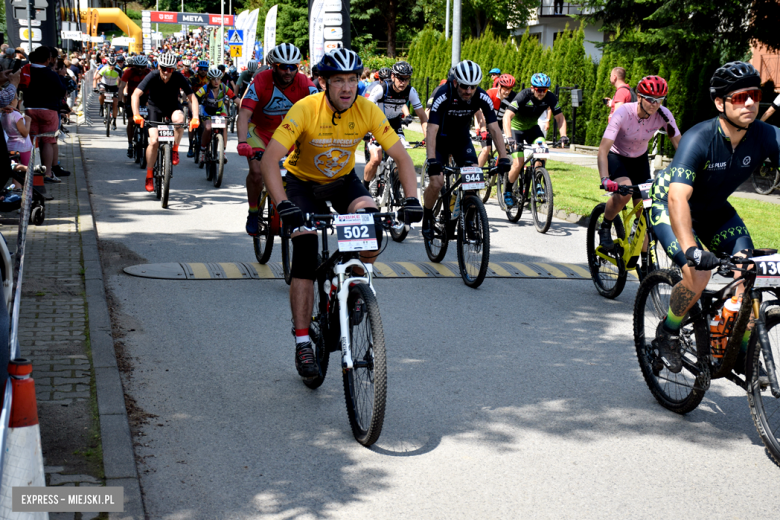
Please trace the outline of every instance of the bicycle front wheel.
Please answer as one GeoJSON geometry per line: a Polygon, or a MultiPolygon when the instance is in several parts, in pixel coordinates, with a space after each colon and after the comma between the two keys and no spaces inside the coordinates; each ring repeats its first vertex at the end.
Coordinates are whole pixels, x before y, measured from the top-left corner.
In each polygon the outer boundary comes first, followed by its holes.
{"type": "Polygon", "coordinates": [[[490,248],[489,223],[485,208],[480,199],[475,195],[471,195],[464,198],[461,205],[461,215],[458,220],[457,249],[459,267],[463,281],[469,287],[476,288],[480,286],[485,278],[489,262],[490,248]]]}
{"type": "Polygon", "coordinates": [[[266,264],[272,254],[274,237],[271,230],[271,221],[273,209],[271,199],[268,195],[264,187],[260,197],[260,204],[258,204],[258,226],[259,230],[257,236],[253,236],[253,244],[256,258],[259,264],[266,264]]]}
{"type": "Polygon", "coordinates": [[[676,374],[669,371],[661,359],[657,347],[654,345],[657,331],[666,318],[673,286],[682,280],[678,273],[667,271],[654,271],[641,283],[636,297],[634,309],[634,338],[636,351],[640,368],[646,383],[652,394],[661,405],[671,411],[681,414],[686,413],[696,408],[702,400],[710,382],[709,359],[709,337],[705,318],[700,318],[684,326],[680,331],[680,344],[683,356],[683,369],[676,374]]]}
{"type": "Polygon", "coordinates": [[[510,222],[515,223],[519,221],[522,215],[523,207],[523,196],[522,183],[520,177],[512,184],[511,188],[514,199],[514,206],[506,209],[506,216],[510,222]]]}
{"type": "Polygon", "coordinates": [[[170,183],[172,173],[171,150],[171,146],[167,145],[163,147],[162,166],[162,187],[161,202],[162,208],[167,208],[168,206],[170,183]]]}
{"type": "Polygon", "coordinates": [[[448,248],[449,240],[447,229],[447,224],[442,207],[442,199],[439,197],[433,209],[434,229],[433,239],[428,239],[423,237],[426,253],[430,260],[437,263],[442,261],[446,254],[448,248]]]}
{"type": "Polygon", "coordinates": [[[553,192],[551,180],[548,171],[543,167],[539,167],[534,170],[530,190],[531,210],[534,223],[537,231],[541,233],[546,233],[550,226],[553,214],[553,192]]]}
{"type": "Polygon", "coordinates": [[[386,356],[384,336],[377,300],[369,286],[361,283],[353,286],[349,291],[347,309],[353,365],[352,369],[342,371],[346,405],[349,420],[355,439],[364,446],[369,447],[379,439],[384,420],[387,388],[386,356]]]}
{"type": "Polygon", "coordinates": [[[104,107],[104,117],[106,132],[106,137],[110,137],[110,128],[112,117],[112,109],[111,105],[106,104],[104,107]]]}
{"type": "Polygon", "coordinates": [[[756,192],[763,195],[768,195],[775,189],[780,181],[780,170],[768,164],[762,164],[762,166],[751,175],[751,181],[756,192]]]}
{"type": "Polygon", "coordinates": [[[213,185],[215,188],[219,188],[222,182],[224,170],[225,148],[225,142],[222,134],[218,134],[215,147],[214,161],[216,159],[215,170],[213,173],[213,185]]]}
{"type": "Polygon", "coordinates": [[[761,341],[752,341],[747,353],[749,386],[748,401],[754,423],[761,438],[767,450],[776,463],[780,465],[780,400],[772,395],[767,374],[770,370],[769,363],[773,363],[775,374],[779,370],[778,362],[780,358],[780,308],[774,308],[767,311],[766,316],[767,348],[771,351],[772,361],[768,360],[764,355],[761,345],[761,341]]]}
{"type": "MultiPolygon", "coordinates": [[[[627,274],[621,253],[617,245],[613,253],[603,253],[599,244],[598,232],[602,223],[606,204],[602,203],[596,206],[591,214],[587,232],[586,245],[589,268],[593,282],[599,294],[609,299],[613,299],[620,295],[626,283],[627,274]]],[[[611,230],[613,240],[626,238],[621,218],[614,218],[611,230]]]]}

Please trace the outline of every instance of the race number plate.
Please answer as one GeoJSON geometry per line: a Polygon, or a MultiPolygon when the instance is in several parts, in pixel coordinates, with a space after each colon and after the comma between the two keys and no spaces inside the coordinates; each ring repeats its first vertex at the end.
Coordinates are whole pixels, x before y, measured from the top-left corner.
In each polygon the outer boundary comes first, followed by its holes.
{"type": "Polygon", "coordinates": [[[533,147],[533,153],[535,158],[538,159],[548,159],[549,157],[549,149],[545,146],[536,146],[538,147],[533,147]]]}
{"type": "Polygon", "coordinates": [[[113,93],[111,92],[106,92],[104,95],[105,102],[106,101],[113,101],[113,93]]]}
{"type": "Polygon", "coordinates": [[[374,250],[378,249],[378,244],[374,222],[372,214],[368,213],[362,214],[353,214],[339,215],[335,217],[333,222],[336,227],[339,251],[345,252],[350,251],[361,251],[374,250]]]}
{"type": "Polygon", "coordinates": [[[478,167],[462,167],[460,170],[462,182],[461,186],[463,190],[474,190],[485,189],[485,184],[484,175],[482,169],[478,167]]]}
{"type": "Polygon", "coordinates": [[[770,256],[758,257],[753,259],[756,263],[757,274],[756,278],[755,287],[780,287],[780,254],[775,254],[770,256]]]}
{"type": "Polygon", "coordinates": [[[158,134],[158,142],[173,142],[175,139],[174,132],[174,128],[171,126],[157,126],[158,134]]]}
{"type": "Polygon", "coordinates": [[[148,116],[148,108],[146,107],[140,107],[139,110],[139,115],[144,116],[148,116]]]}
{"type": "Polygon", "coordinates": [[[215,116],[213,117],[212,118],[212,128],[225,128],[226,126],[226,117],[215,116]]]}
{"type": "Polygon", "coordinates": [[[643,208],[650,208],[652,205],[652,198],[651,193],[652,183],[644,183],[639,185],[640,190],[643,201],[643,208]]]}

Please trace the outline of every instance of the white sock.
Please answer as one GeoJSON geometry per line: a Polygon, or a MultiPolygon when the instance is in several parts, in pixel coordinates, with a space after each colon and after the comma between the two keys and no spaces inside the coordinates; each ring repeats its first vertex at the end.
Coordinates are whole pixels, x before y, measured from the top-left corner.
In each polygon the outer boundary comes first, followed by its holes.
{"type": "Polygon", "coordinates": [[[296,336],[296,344],[298,344],[305,343],[310,341],[310,337],[308,334],[304,336],[296,336]]]}

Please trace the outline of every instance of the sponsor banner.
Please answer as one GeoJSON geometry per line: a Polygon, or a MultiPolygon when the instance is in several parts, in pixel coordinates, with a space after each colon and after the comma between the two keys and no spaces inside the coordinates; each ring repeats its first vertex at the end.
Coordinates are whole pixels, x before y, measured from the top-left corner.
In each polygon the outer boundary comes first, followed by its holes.
{"type": "MultiPolygon", "coordinates": [[[[142,14],[142,21],[152,23],[167,23],[187,25],[214,26],[222,25],[222,18],[219,14],[199,13],[165,12],[155,11],[144,11],[142,14]],[[148,18],[143,14],[149,12],[148,18]]],[[[224,26],[233,26],[234,18],[232,15],[224,15],[224,26]]]]}
{"type": "Polygon", "coordinates": [[[340,47],[351,49],[350,4],[350,0],[309,0],[309,52],[311,63],[316,65],[325,53],[340,47]]]}
{"type": "Polygon", "coordinates": [[[343,31],[341,27],[328,27],[326,26],[324,30],[324,40],[341,40],[343,37],[343,31]]]}
{"type": "MultiPolygon", "coordinates": [[[[252,59],[252,54],[256,49],[257,45],[263,46],[258,42],[256,44],[256,38],[259,12],[259,8],[251,11],[244,11],[237,16],[235,22],[236,29],[243,31],[243,45],[242,56],[235,59],[237,70],[245,70],[248,60],[252,59]]],[[[259,62],[262,58],[261,53],[256,53],[255,59],[259,62]]]]}
{"type": "Polygon", "coordinates": [[[177,23],[177,17],[178,13],[174,12],[161,12],[153,11],[150,12],[151,18],[151,22],[160,23],[177,23]]]}
{"type": "Polygon", "coordinates": [[[274,5],[268,12],[265,20],[264,43],[264,47],[267,53],[276,46],[276,31],[277,13],[278,5],[274,5]]]}

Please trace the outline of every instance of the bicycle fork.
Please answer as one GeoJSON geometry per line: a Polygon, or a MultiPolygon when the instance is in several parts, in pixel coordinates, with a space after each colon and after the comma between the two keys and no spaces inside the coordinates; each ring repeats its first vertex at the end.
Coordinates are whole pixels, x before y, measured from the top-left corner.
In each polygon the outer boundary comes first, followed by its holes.
{"type": "MultiPolygon", "coordinates": [[[[780,385],[778,382],[777,373],[770,343],[766,328],[766,320],[765,322],[766,309],[771,306],[776,306],[779,302],[776,300],[762,303],[758,314],[759,318],[756,322],[755,331],[758,335],[758,339],[765,362],[765,368],[770,384],[771,394],[776,398],[780,398],[780,385]]],[[[754,312],[758,302],[754,300],[754,312]]],[[[759,378],[755,378],[757,385],[759,378]]]]}
{"type": "Polygon", "coordinates": [[[365,263],[358,259],[353,259],[333,267],[335,275],[329,286],[324,287],[329,294],[332,286],[338,287],[337,297],[339,304],[340,344],[342,352],[342,370],[350,370],[354,368],[349,334],[348,297],[350,287],[352,283],[364,283],[368,284],[374,294],[377,294],[372,284],[373,274],[373,265],[365,263]],[[347,277],[346,272],[347,268],[352,266],[357,266],[365,269],[365,276],[359,277],[347,277]]]}

